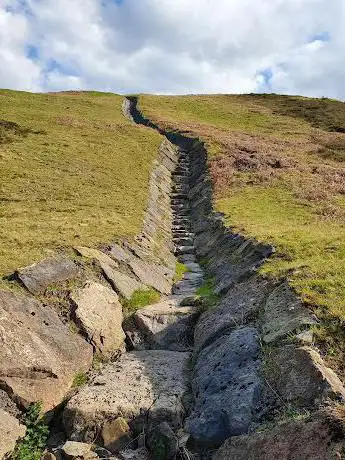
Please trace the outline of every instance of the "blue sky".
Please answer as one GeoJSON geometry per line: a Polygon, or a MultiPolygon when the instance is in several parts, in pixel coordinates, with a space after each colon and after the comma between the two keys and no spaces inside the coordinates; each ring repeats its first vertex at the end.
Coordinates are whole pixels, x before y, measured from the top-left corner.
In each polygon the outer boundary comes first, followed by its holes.
{"type": "Polygon", "coordinates": [[[344,28],[345,12],[342,0],[229,0],[161,0],[0,0],[0,87],[34,91],[51,91],[67,89],[94,89],[121,93],[140,92],[172,94],[191,93],[236,93],[262,91],[345,98],[344,80],[345,76],[345,32],[344,28]]]}

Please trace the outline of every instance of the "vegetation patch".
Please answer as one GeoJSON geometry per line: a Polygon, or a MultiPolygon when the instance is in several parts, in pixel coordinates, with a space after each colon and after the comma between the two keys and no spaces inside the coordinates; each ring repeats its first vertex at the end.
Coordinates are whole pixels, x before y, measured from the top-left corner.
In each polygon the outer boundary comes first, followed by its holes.
{"type": "Polygon", "coordinates": [[[14,452],[13,453],[11,458],[14,460],[40,460],[43,453],[48,436],[49,430],[47,425],[41,416],[41,403],[34,403],[29,406],[25,414],[23,422],[26,426],[26,434],[23,440],[19,441],[14,452]]]}
{"type": "Polygon", "coordinates": [[[214,292],[214,280],[213,278],[209,278],[204,281],[204,283],[197,289],[196,294],[196,296],[200,297],[202,300],[202,307],[206,309],[213,307],[219,300],[219,296],[214,292]]]}
{"type": "Polygon", "coordinates": [[[130,238],[140,231],[147,200],[149,177],[161,138],[157,132],[136,126],[124,117],[121,111],[122,97],[112,94],[91,92],[42,94],[36,94],[0,89],[1,100],[0,118],[0,275],[7,275],[19,267],[28,265],[54,253],[58,249],[81,245],[93,247],[123,237],[130,238]]]}
{"type": "Polygon", "coordinates": [[[72,388],[76,388],[80,387],[84,385],[88,382],[88,378],[87,374],[83,372],[80,372],[76,374],[73,380],[72,387],[72,388]]]}
{"type": "Polygon", "coordinates": [[[157,291],[152,288],[148,288],[146,289],[139,289],[135,291],[132,295],[130,299],[126,300],[122,300],[122,304],[124,308],[131,312],[144,307],[151,304],[157,303],[160,299],[160,295],[157,291]]]}
{"type": "Polygon", "coordinates": [[[182,280],[185,273],[189,272],[190,271],[186,266],[186,265],[180,262],[177,262],[176,265],[175,270],[175,274],[173,279],[174,283],[175,283],[182,280]]]}

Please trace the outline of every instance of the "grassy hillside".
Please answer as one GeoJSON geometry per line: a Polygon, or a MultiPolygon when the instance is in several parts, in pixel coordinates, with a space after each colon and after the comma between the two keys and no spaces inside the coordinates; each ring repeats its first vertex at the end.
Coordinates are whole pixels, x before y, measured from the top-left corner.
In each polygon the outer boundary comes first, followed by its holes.
{"type": "Polygon", "coordinates": [[[136,127],[123,117],[121,111],[122,97],[103,93],[74,93],[38,94],[1,90],[0,95],[0,275],[6,275],[16,268],[36,261],[60,248],[75,245],[94,245],[125,235],[130,238],[139,230],[146,203],[148,179],[161,137],[153,131],[136,127]]]}
{"type": "Polygon", "coordinates": [[[217,208],[225,213],[228,224],[243,233],[274,244],[278,253],[263,268],[263,272],[274,277],[287,276],[292,284],[323,322],[316,332],[320,343],[339,370],[345,374],[345,336],[344,332],[345,314],[345,104],[336,101],[272,95],[256,95],[220,96],[199,96],[165,97],[145,96],[141,97],[141,106],[145,114],[167,128],[184,130],[204,139],[209,146],[211,174],[214,182],[217,208]]]}

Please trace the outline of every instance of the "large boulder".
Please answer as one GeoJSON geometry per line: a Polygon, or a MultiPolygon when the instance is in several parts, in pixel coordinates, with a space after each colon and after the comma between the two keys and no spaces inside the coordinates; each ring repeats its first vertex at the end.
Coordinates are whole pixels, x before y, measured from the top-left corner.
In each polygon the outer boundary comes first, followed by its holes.
{"type": "Polygon", "coordinates": [[[18,278],[31,293],[36,295],[41,294],[45,291],[47,287],[53,284],[75,278],[78,274],[78,267],[73,261],[63,256],[57,256],[55,257],[48,258],[29,266],[18,270],[17,273],[18,278]]]}
{"type": "Polygon", "coordinates": [[[148,422],[151,426],[167,420],[174,427],[181,425],[184,413],[182,401],[184,394],[188,389],[188,371],[189,353],[155,350],[124,353],[119,361],[106,365],[99,374],[70,399],[65,409],[63,417],[66,430],[71,439],[81,441],[89,441],[94,439],[95,433],[98,433],[107,420],[122,417],[128,421],[135,421],[148,422]]]}
{"type": "Polygon", "coordinates": [[[143,289],[144,285],[138,281],[133,277],[127,275],[113,268],[109,265],[103,262],[100,263],[100,264],[107,280],[111,283],[116,292],[118,292],[123,298],[130,299],[133,293],[137,290],[143,289]]]}
{"type": "Polygon", "coordinates": [[[3,459],[5,455],[11,453],[14,449],[17,441],[25,436],[26,429],[25,426],[21,425],[17,419],[13,416],[7,412],[0,408],[0,459],[3,459]]]}
{"type": "Polygon", "coordinates": [[[218,306],[204,313],[200,318],[196,326],[194,336],[195,341],[194,352],[197,353],[203,348],[208,345],[222,334],[239,326],[244,325],[256,315],[264,300],[269,288],[269,283],[265,280],[255,277],[251,277],[250,279],[242,283],[233,286],[221,300],[218,306]]]}
{"type": "Polygon", "coordinates": [[[271,350],[271,351],[266,357],[265,374],[266,380],[269,384],[269,392],[273,390],[273,395],[280,395],[277,399],[276,404],[286,403],[301,407],[312,407],[328,399],[336,399],[345,401],[345,390],[340,380],[332,370],[326,367],[321,357],[316,351],[309,347],[298,347],[294,345],[288,345],[271,350]]]}
{"type": "Polygon", "coordinates": [[[125,335],[122,329],[123,314],[122,313],[122,306],[116,293],[111,289],[96,282],[88,281],[83,288],[76,290],[71,294],[71,298],[76,307],[75,314],[78,323],[82,328],[95,348],[104,355],[110,355],[116,350],[121,349],[124,344],[125,335]]]}
{"type": "Polygon", "coordinates": [[[289,333],[293,333],[299,329],[309,325],[315,324],[315,320],[309,310],[303,305],[301,301],[285,281],[274,289],[267,298],[264,306],[262,318],[262,325],[263,339],[266,343],[270,343],[286,337],[289,333]]]}
{"type": "Polygon", "coordinates": [[[343,458],[342,455],[345,449],[345,440],[344,425],[342,419],[333,411],[328,410],[326,411],[318,412],[305,420],[291,420],[276,426],[270,431],[266,431],[256,433],[246,436],[235,437],[228,440],[223,445],[213,456],[213,460],[278,460],[337,460],[343,458]]]}
{"type": "Polygon", "coordinates": [[[80,336],[70,331],[68,325],[63,324],[55,311],[32,298],[8,292],[0,291],[0,340],[2,344],[0,348],[0,382],[20,403],[27,404],[31,402],[42,401],[44,410],[48,410],[59,404],[69,389],[77,373],[86,371],[91,367],[93,354],[92,347],[80,336]]]}
{"type": "Polygon", "coordinates": [[[167,300],[144,308],[137,311],[134,316],[135,322],[140,332],[144,335],[147,344],[146,348],[157,349],[163,349],[179,351],[185,351],[190,350],[193,344],[193,331],[198,315],[198,310],[194,307],[181,307],[177,306],[177,301],[171,300],[167,300]]]}
{"type": "Polygon", "coordinates": [[[253,420],[256,407],[259,401],[261,385],[259,373],[260,368],[258,335],[255,329],[249,327],[245,327],[222,336],[207,347],[202,350],[196,362],[192,384],[195,401],[194,410],[186,422],[186,427],[196,442],[209,447],[216,447],[229,437],[246,433],[250,427],[253,420]]]}

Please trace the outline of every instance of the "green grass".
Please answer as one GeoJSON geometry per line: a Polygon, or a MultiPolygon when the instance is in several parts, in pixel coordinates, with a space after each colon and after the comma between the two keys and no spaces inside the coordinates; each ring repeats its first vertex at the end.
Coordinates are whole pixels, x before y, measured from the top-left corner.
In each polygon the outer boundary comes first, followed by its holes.
{"type": "Polygon", "coordinates": [[[76,388],[80,387],[84,385],[88,382],[88,375],[83,372],[81,372],[76,374],[73,380],[72,387],[72,388],[76,388]]]}
{"type": "Polygon", "coordinates": [[[227,224],[243,234],[274,245],[278,252],[261,267],[264,274],[274,278],[287,277],[306,303],[312,308],[322,321],[314,335],[328,355],[338,357],[333,363],[345,377],[345,332],[345,243],[344,239],[345,221],[345,104],[335,100],[271,95],[217,95],[172,97],[142,96],[140,102],[144,114],[166,129],[181,130],[203,139],[209,148],[209,166],[214,188],[216,209],[225,213],[227,224]]]}
{"type": "Polygon", "coordinates": [[[185,273],[189,272],[189,270],[186,266],[186,265],[180,262],[177,262],[176,265],[175,270],[175,274],[173,280],[175,283],[182,280],[185,273]]]}
{"type": "Polygon", "coordinates": [[[156,303],[160,300],[160,295],[157,291],[152,288],[145,289],[139,289],[134,292],[129,300],[122,300],[123,307],[128,311],[131,312],[149,305],[156,303]]]}
{"type": "Polygon", "coordinates": [[[41,403],[35,403],[30,405],[26,411],[23,422],[26,426],[26,434],[23,440],[19,441],[11,457],[12,460],[40,460],[44,450],[49,431],[48,427],[41,416],[41,403]]]}
{"type": "Polygon", "coordinates": [[[211,278],[207,278],[204,282],[197,290],[196,292],[196,296],[200,297],[202,300],[202,305],[205,309],[209,308],[213,306],[219,301],[219,297],[214,291],[214,280],[211,278]]]}
{"type": "Polygon", "coordinates": [[[64,248],[76,245],[95,245],[108,242],[121,236],[132,237],[139,231],[146,204],[149,174],[161,139],[153,130],[137,127],[123,117],[121,111],[122,97],[112,94],[91,92],[46,94],[35,94],[4,90],[0,91],[0,275],[8,274],[18,267],[27,265],[55,252],[57,248],[64,248]]]}

